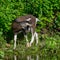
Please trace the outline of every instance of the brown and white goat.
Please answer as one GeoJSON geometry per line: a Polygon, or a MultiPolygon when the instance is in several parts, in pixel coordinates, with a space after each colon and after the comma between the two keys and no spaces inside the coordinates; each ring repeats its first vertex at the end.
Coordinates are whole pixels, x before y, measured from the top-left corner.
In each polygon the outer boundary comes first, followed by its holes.
{"type": "Polygon", "coordinates": [[[18,33],[23,32],[24,34],[25,39],[26,38],[27,45],[28,47],[31,46],[32,42],[33,43],[35,36],[36,38],[36,46],[38,43],[38,35],[35,30],[37,21],[39,21],[37,18],[32,15],[25,15],[27,16],[22,16],[14,20],[12,24],[13,34],[14,32],[14,50],[16,48],[16,44],[17,36],[18,33]],[[28,42],[27,33],[30,32],[31,32],[32,35],[30,43],[28,42]]]}

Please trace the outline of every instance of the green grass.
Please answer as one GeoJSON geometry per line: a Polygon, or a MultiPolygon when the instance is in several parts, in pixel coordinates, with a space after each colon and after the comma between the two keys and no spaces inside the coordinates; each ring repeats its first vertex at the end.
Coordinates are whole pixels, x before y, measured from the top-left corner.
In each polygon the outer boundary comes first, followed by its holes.
{"type": "MultiPolygon", "coordinates": [[[[27,48],[25,44],[26,44],[25,40],[23,40],[23,43],[21,40],[19,44],[17,44],[16,50],[13,50],[13,44],[12,42],[10,47],[8,47],[10,48],[6,47],[5,43],[6,45],[6,43],[2,38],[1,36],[0,43],[2,43],[0,49],[0,58],[5,58],[3,57],[7,55],[8,57],[8,55],[12,56],[13,54],[18,55],[30,55],[39,54],[40,56],[57,56],[59,59],[60,53],[60,38],[59,34],[57,34],[50,36],[44,34],[42,37],[42,34],[40,38],[39,36],[39,44],[36,46],[34,42],[31,47],[27,48]],[[2,40],[1,41],[1,39],[2,39],[2,40]],[[3,45],[3,43],[4,43],[4,44],[3,45]]],[[[56,57],[54,57],[54,58],[55,58],[56,57]]]]}

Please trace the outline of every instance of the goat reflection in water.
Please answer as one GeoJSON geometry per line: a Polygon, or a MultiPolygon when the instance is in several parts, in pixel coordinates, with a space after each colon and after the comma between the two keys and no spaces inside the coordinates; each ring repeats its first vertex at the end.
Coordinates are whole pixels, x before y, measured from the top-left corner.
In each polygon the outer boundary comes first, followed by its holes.
{"type": "Polygon", "coordinates": [[[21,58],[18,58],[15,54],[14,56],[14,60],[21,60],[19,59],[26,60],[39,60],[39,55],[33,56],[29,55],[24,58],[25,57],[21,58]]]}
{"type": "Polygon", "coordinates": [[[39,22],[39,19],[31,15],[25,15],[27,16],[22,16],[16,19],[12,22],[12,28],[14,35],[14,50],[16,48],[16,44],[17,36],[18,33],[23,32],[25,39],[26,37],[27,47],[30,47],[31,46],[33,42],[35,37],[36,37],[36,46],[38,43],[38,35],[35,30],[37,22],[38,20],[39,22]],[[29,33],[30,31],[32,35],[30,43],[29,42],[27,36],[28,31],[29,33]]]}

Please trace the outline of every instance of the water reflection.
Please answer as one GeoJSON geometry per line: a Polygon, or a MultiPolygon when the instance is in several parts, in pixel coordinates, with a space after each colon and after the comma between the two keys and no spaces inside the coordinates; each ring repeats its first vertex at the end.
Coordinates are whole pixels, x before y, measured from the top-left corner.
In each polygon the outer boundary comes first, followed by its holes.
{"type": "Polygon", "coordinates": [[[31,60],[31,56],[27,56],[27,60],[31,60]]]}
{"type": "Polygon", "coordinates": [[[17,56],[15,54],[14,56],[14,60],[17,60],[17,56]]]}
{"type": "Polygon", "coordinates": [[[30,55],[19,57],[15,55],[14,56],[14,60],[39,60],[39,55],[33,56],[34,55],[30,55]]]}
{"type": "Polygon", "coordinates": [[[10,55],[6,56],[6,54],[4,60],[59,60],[60,57],[56,55],[43,55],[39,54],[33,55],[27,55],[24,54],[20,55],[12,55],[8,56],[10,55]]]}
{"type": "Polygon", "coordinates": [[[27,55],[27,60],[35,60],[33,59],[38,60],[39,60],[39,56],[37,55],[36,54],[35,58],[30,55],[28,57],[27,55]]]}

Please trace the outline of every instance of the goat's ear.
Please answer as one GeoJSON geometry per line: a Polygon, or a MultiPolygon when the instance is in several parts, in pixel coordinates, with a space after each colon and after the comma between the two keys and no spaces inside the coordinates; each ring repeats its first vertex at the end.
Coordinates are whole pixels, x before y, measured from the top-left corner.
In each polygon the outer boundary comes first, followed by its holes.
{"type": "Polygon", "coordinates": [[[31,19],[32,18],[28,18],[27,20],[26,18],[26,21],[30,21],[31,19]]]}

